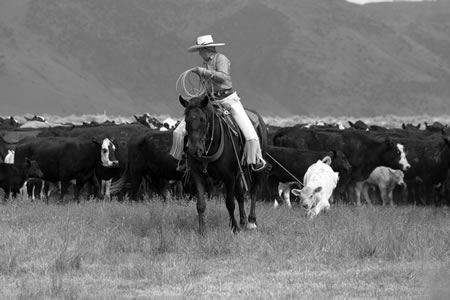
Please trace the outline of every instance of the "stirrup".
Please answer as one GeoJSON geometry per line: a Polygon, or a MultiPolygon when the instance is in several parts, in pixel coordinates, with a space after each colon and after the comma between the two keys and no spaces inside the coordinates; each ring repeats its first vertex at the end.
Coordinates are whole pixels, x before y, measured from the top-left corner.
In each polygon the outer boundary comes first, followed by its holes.
{"type": "Polygon", "coordinates": [[[258,172],[262,170],[266,167],[266,162],[263,160],[261,160],[261,161],[255,164],[253,164],[252,163],[251,168],[254,172],[258,172]]]}

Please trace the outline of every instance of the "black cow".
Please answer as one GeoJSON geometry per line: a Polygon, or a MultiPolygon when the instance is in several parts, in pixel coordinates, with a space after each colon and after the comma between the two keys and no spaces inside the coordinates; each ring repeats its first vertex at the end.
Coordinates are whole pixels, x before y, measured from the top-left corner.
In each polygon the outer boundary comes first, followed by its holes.
{"type": "Polygon", "coordinates": [[[410,130],[415,131],[420,130],[421,124],[421,123],[416,124],[418,125],[414,125],[410,123],[407,124],[403,123],[402,125],[402,129],[406,130],[410,130]]]}
{"type": "Polygon", "coordinates": [[[8,147],[6,141],[0,135],[0,162],[4,162],[5,158],[8,153],[8,147]]]}
{"type": "Polygon", "coordinates": [[[148,128],[140,124],[129,124],[115,125],[111,124],[110,125],[80,126],[45,128],[37,137],[48,137],[52,136],[67,137],[94,138],[98,140],[102,140],[106,138],[112,139],[117,148],[115,153],[120,165],[120,167],[125,168],[128,157],[128,142],[131,137],[137,134],[149,131],[148,128]]]}
{"type": "Polygon", "coordinates": [[[270,188],[270,192],[274,191],[280,182],[286,183],[295,180],[303,180],[304,175],[310,166],[328,155],[332,160],[331,166],[334,171],[341,173],[349,173],[351,170],[351,166],[347,158],[343,152],[339,150],[329,151],[315,151],[273,146],[268,147],[267,155],[272,168],[269,173],[268,186],[270,188]]]}
{"type": "Polygon", "coordinates": [[[0,186],[5,192],[4,200],[6,200],[12,191],[12,196],[15,198],[27,179],[31,177],[43,177],[43,173],[39,167],[38,163],[34,160],[26,159],[21,163],[14,163],[12,164],[0,162],[0,186]]]}
{"type": "Polygon", "coordinates": [[[404,145],[406,150],[406,156],[411,165],[409,169],[404,172],[405,176],[405,180],[408,184],[408,189],[412,194],[412,202],[422,204],[436,204],[440,202],[437,192],[434,188],[438,188],[446,181],[449,168],[450,168],[450,141],[448,137],[438,135],[425,138],[401,138],[395,139],[404,145]]]}
{"type": "Polygon", "coordinates": [[[284,128],[280,126],[272,125],[269,124],[265,127],[267,127],[268,143],[269,145],[273,145],[273,139],[274,137],[280,129],[284,128]]]}
{"type": "Polygon", "coordinates": [[[310,165],[327,156],[329,156],[332,160],[331,166],[335,172],[346,173],[351,171],[351,166],[347,158],[343,152],[339,150],[325,151],[319,151],[307,150],[274,146],[268,146],[268,155],[272,168],[269,173],[269,177],[272,176],[276,178],[281,182],[285,182],[292,181],[294,178],[285,170],[287,170],[298,178],[297,179],[302,180],[306,172],[310,165]]]}
{"type": "Polygon", "coordinates": [[[45,124],[46,120],[45,117],[36,115],[34,115],[34,116],[30,118],[31,117],[24,116],[25,120],[28,121],[33,121],[44,122],[45,124]]]}
{"type": "Polygon", "coordinates": [[[13,116],[8,117],[10,118],[6,118],[0,117],[0,128],[3,129],[12,129],[20,127],[20,122],[16,120],[13,116]]]}
{"type": "Polygon", "coordinates": [[[318,151],[324,151],[341,150],[348,159],[352,167],[352,175],[355,179],[364,180],[368,177],[375,167],[382,165],[396,169],[406,170],[407,166],[407,162],[402,162],[402,147],[398,143],[394,143],[389,136],[383,137],[375,137],[369,132],[351,129],[341,130],[330,129],[326,130],[314,130],[291,127],[279,132],[274,138],[274,145],[302,149],[306,149],[318,151]]]}
{"type": "Polygon", "coordinates": [[[0,129],[0,135],[3,139],[8,145],[8,148],[13,149],[18,142],[26,138],[32,138],[37,136],[46,129],[38,128],[39,129],[31,128],[10,128],[8,129],[0,129]]]}
{"type": "Polygon", "coordinates": [[[382,126],[376,125],[368,125],[364,122],[360,120],[359,120],[354,123],[353,123],[350,121],[348,121],[350,127],[355,129],[367,131],[386,131],[387,129],[387,128],[382,126]]]}
{"type": "Polygon", "coordinates": [[[430,125],[426,122],[424,122],[426,128],[424,128],[428,131],[433,132],[444,133],[446,128],[447,128],[447,125],[445,125],[439,122],[435,121],[430,125]]]}
{"type": "Polygon", "coordinates": [[[358,120],[354,123],[348,120],[348,124],[351,126],[349,127],[360,130],[369,130],[369,125],[368,125],[364,122],[362,120],[358,120]]]}
{"type": "MultiPolygon", "coordinates": [[[[349,176],[342,176],[339,181],[337,193],[342,193],[344,188],[351,186],[356,182],[365,180],[377,166],[386,166],[391,168],[404,170],[408,167],[408,163],[404,158],[404,153],[400,144],[395,143],[388,137],[375,138],[370,131],[366,131],[351,129],[340,130],[330,129],[313,130],[295,127],[281,129],[274,137],[274,145],[281,146],[319,151],[341,150],[345,155],[352,166],[352,170],[349,176]]],[[[353,190],[351,195],[354,195],[353,190]]]]}
{"type": "Polygon", "coordinates": [[[165,127],[166,128],[164,124],[154,117],[153,117],[148,113],[146,113],[141,116],[138,116],[134,115],[134,117],[138,123],[148,127],[153,130],[159,130],[163,127],[165,127]]]}
{"type": "Polygon", "coordinates": [[[94,175],[95,168],[100,165],[107,167],[117,167],[119,162],[115,159],[114,146],[111,141],[106,137],[101,143],[95,139],[91,139],[71,137],[41,137],[23,141],[17,145],[15,153],[15,162],[22,162],[28,157],[37,161],[44,175],[42,179],[52,182],[56,182],[61,181],[61,186],[60,201],[67,192],[70,180],[76,180],[75,195],[75,200],[79,201],[80,190],[88,180],[93,180],[95,185],[99,185],[94,175]]]}
{"type": "Polygon", "coordinates": [[[388,128],[382,126],[376,125],[370,125],[369,128],[370,131],[373,131],[384,132],[388,130],[388,128]]]}
{"type": "Polygon", "coordinates": [[[449,147],[449,138],[439,132],[436,133],[425,130],[391,130],[385,133],[369,133],[376,138],[383,138],[388,136],[393,142],[403,145],[407,160],[410,164],[410,168],[404,172],[405,176],[405,180],[408,185],[408,190],[413,193],[409,194],[414,197],[410,202],[419,203],[426,203],[422,196],[426,196],[431,203],[436,203],[435,195],[436,195],[434,187],[438,187],[445,181],[449,167],[450,154],[449,147]]]}
{"type": "MultiPolygon", "coordinates": [[[[139,124],[125,124],[119,125],[111,124],[109,125],[81,126],[74,126],[70,128],[62,127],[49,128],[42,132],[39,136],[56,136],[79,137],[89,138],[93,137],[98,140],[102,140],[105,138],[112,138],[116,147],[115,155],[119,163],[119,169],[110,170],[101,170],[101,166],[96,172],[97,181],[102,181],[102,184],[105,184],[105,190],[101,193],[107,197],[110,193],[108,186],[111,184],[106,181],[112,178],[119,177],[125,169],[128,159],[128,142],[130,138],[138,134],[150,131],[149,128],[139,124]]],[[[98,187],[94,185],[91,190],[97,195],[96,191],[98,187]]]]}
{"type": "Polygon", "coordinates": [[[182,180],[183,173],[176,171],[178,161],[172,157],[169,153],[173,137],[172,131],[147,131],[147,132],[134,136],[129,140],[128,149],[128,163],[125,171],[120,180],[112,182],[111,193],[122,191],[121,195],[127,192],[132,200],[140,198],[139,189],[144,178],[149,180],[156,193],[164,197],[165,196],[164,189],[169,180],[182,180]]]}

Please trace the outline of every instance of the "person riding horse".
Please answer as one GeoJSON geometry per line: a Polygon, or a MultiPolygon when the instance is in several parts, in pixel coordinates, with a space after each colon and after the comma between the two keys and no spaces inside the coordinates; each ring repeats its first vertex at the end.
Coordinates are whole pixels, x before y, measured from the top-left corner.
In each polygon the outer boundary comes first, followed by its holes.
{"type": "MultiPolygon", "coordinates": [[[[240,98],[232,86],[232,82],[230,72],[230,61],[224,54],[217,52],[216,47],[225,45],[225,43],[214,43],[213,39],[211,35],[204,35],[197,37],[196,44],[187,49],[188,52],[198,52],[203,60],[203,67],[196,67],[190,70],[199,76],[201,81],[205,84],[206,92],[210,99],[229,108],[231,114],[245,138],[244,156],[248,165],[252,167],[253,171],[259,171],[265,169],[266,163],[262,156],[259,138],[250,120],[241,103],[240,98]]],[[[180,161],[179,166],[176,170],[183,171],[186,167],[183,157],[184,149],[184,138],[186,134],[185,121],[183,120],[174,131],[173,136],[173,144],[170,153],[172,156],[180,161]]]]}

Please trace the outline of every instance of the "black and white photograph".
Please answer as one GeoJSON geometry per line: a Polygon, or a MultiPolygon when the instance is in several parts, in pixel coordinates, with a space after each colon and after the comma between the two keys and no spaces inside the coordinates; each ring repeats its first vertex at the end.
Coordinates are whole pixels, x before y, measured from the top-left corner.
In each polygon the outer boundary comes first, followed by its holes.
{"type": "Polygon", "coordinates": [[[450,299],[450,0],[0,0],[0,299],[436,299],[450,299]]]}

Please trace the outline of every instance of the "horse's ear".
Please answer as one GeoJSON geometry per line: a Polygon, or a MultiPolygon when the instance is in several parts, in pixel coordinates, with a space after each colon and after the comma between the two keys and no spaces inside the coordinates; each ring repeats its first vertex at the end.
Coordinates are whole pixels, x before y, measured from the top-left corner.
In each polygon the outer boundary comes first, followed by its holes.
{"type": "Polygon", "coordinates": [[[186,108],[188,106],[189,102],[189,101],[185,99],[180,95],[179,98],[179,100],[182,106],[186,108]]]}
{"type": "Polygon", "coordinates": [[[209,98],[206,94],[205,96],[202,100],[200,104],[200,107],[206,107],[206,106],[209,102],[209,98]]]}

